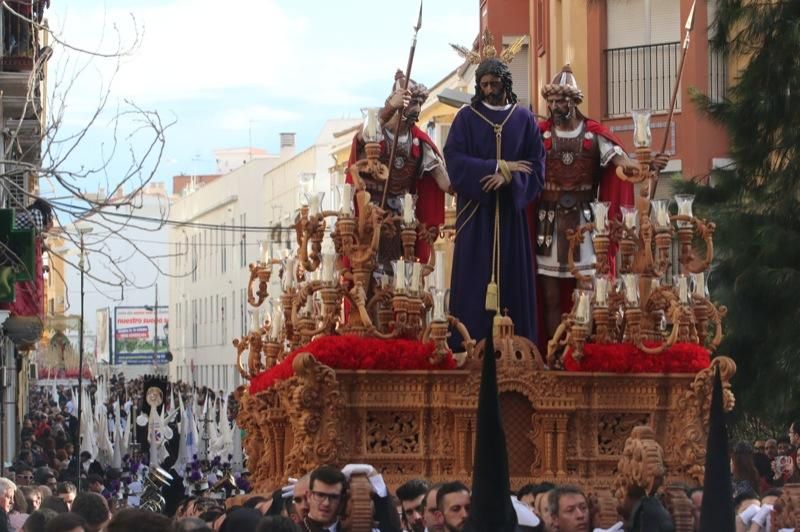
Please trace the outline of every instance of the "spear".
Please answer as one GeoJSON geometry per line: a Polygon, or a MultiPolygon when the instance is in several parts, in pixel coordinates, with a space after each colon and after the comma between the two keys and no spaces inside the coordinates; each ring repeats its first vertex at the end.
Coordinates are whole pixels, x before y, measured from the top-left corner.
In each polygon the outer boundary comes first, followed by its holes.
{"type": "MultiPolygon", "coordinates": [[[[381,209],[385,204],[391,175],[394,165],[398,143],[398,139],[402,121],[402,116],[398,119],[393,136],[388,165],[389,173],[385,182],[381,202],[381,209]]],[[[421,27],[422,21],[422,12],[423,2],[420,0],[420,6],[417,24],[414,28],[414,34],[409,54],[403,87],[404,92],[408,88],[415,52],[417,41],[417,35],[421,27]]]]}
{"type": "MultiPolygon", "coordinates": [[[[679,62],[677,75],[671,97],[670,107],[668,115],[661,149],[659,153],[664,153],[666,149],[668,141],[670,128],[677,100],[686,57],[690,43],[690,36],[693,29],[696,4],[696,0],[694,0],[685,24],[685,35],[682,47],[682,54],[679,62]]],[[[655,194],[658,186],[658,180],[655,180],[650,196],[651,198],[655,198],[655,194]]]]}

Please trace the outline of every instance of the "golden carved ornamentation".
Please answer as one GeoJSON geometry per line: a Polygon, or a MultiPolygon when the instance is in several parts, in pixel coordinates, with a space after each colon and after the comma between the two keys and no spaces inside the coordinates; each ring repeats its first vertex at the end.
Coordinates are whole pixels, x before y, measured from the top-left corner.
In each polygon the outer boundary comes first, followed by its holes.
{"type": "Polygon", "coordinates": [[[625,442],[623,451],[617,467],[618,473],[615,483],[615,494],[618,500],[622,501],[631,488],[638,488],[651,497],[662,484],[666,473],[663,448],[656,440],[654,431],[649,425],[640,425],[633,428],[630,435],[625,442]]]}
{"type": "Polygon", "coordinates": [[[629,444],[626,440],[631,432],[639,425],[647,424],[649,420],[649,414],[603,414],[598,417],[598,435],[597,439],[599,454],[618,456],[625,453],[625,447],[629,444]]]}
{"type": "Polygon", "coordinates": [[[666,447],[668,452],[680,457],[680,463],[678,473],[692,479],[699,484],[703,482],[706,451],[705,450],[708,431],[708,422],[715,369],[719,366],[723,389],[723,407],[726,412],[732,411],[736,401],[730,388],[730,381],[736,372],[736,364],[731,358],[720,356],[713,359],[710,367],[698,373],[688,390],[679,397],[674,408],[670,409],[671,422],[666,447]]]}
{"type": "Polygon", "coordinates": [[[800,484],[792,484],[787,484],[783,486],[783,495],[775,502],[772,517],[772,526],[775,531],[782,528],[793,529],[800,527],[800,484]]]}
{"type": "Polygon", "coordinates": [[[420,452],[420,424],[417,415],[411,412],[382,412],[368,412],[366,417],[367,429],[366,444],[368,453],[383,454],[414,454],[420,452]]]}

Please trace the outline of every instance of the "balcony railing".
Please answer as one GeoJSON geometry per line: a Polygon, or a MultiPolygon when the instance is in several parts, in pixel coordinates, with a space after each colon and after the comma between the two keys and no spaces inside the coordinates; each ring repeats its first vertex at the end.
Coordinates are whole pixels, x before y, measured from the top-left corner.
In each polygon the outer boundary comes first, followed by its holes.
{"type": "Polygon", "coordinates": [[[725,55],[720,51],[716,50],[709,46],[709,57],[708,61],[709,69],[708,95],[712,102],[721,102],[725,96],[728,86],[728,65],[725,55]]]}
{"type": "Polygon", "coordinates": [[[30,0],[18,0],[9,2],[10,7],[22,16],[19,17],[4,9],[0,15],[2,19],[2,57],[0,57],[0,67],[1,71],[20,72],[32,70],[37,46],[36,32],[33,31],[32,25],[21,17],[29,19],[34,15],[30,0]]]}
{"type": "MultiPolygon", "coordinates": [[[[655,112],[668,110],[672,91],[677,74],[680,49],[680,42],[665,43],[610,49],[604,51],[607,84],[606,117],[627,116],[632,109],[649,108],[655,112]]],[[[676,104],[676,110],[681,108],[680,95],[676,104]]]]}

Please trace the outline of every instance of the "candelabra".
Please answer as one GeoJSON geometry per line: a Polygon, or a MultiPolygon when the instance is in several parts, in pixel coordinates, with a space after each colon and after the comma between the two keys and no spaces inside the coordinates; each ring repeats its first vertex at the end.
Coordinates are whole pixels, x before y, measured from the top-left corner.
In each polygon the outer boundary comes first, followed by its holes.
{"type": "Polygon", "coordinates": [[[582,357],[585,343],[631,343],[647,354],[661,353],[677,342],[697,343],[715,349],[722,339],[721,320],[727,309],[714,305],[708,298],[704,276],[713,259],[713,242],[714,224],[692,215],[693,195],[676,195],[677,213],[672,215],[669,210],[670,200],[650,199],[650,190],[658,176],[651,166],[649,111],[634,111],[634,141],[639,171],[629,177],[618,168],[617,174],[620,179],[642,185],[634,206],[622,206],[620,219],[609,218],[609,202],[592,202],[593,221],[567,233],[569,242],[568,263],[577,281],[573,308],[565,317],[548,345],[548,363],[553,364],[559,351],[566,346],[572,347],[575,360],[582,357]],[[596,256],[592,275],[582,274],[574,264],[574,251],[589,233],[596,256]],[[677,253],[678,273],[670,272],[673,237],[678,241],[677,253]],[[619,249],[617,272],[613,271],[608,250],[619,249]],[[695,248],[695,240],[703,240],[703,252],[695,248]],[[707,332],[711,321],[716,329],[712,338],[707,332]]]}

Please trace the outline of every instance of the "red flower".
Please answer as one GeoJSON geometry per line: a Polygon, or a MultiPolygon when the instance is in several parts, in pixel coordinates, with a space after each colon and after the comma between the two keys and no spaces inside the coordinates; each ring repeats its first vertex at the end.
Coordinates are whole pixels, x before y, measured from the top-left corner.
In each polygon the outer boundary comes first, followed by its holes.
{"type": "Polygon", "coordinates": [[[292,362],[299,352],[310,352],[322,363],[334,369],[351,370],[451,370],[456,368],[455,360],[449,352],[441,364],[435,366],[428,362],[434,348],[433,341],[426,344],[410,340],[384,340],[351,336],[324,336],[292,352],[280,363],[252,379],[250,383],[250,392],[254,394],[269,388],[277,382],[290,378],[293,374],[292,362]]]}
{"type": "Polygon", "coordinates": [[[588,137],[588,139],[584,137],[582,145],[584,151],[589,151],[592,149],[593,143],[592,139],[588,137]]]}
{"type": "MultiPolygon", "coordinates": [[[[580,361],[576,361],[571,350],[567,350],[563,359],[566,371],[587,372],[630,373],[696,373],[708,367],[710,363],[710,351],[698,345],[687,343],[678,343],[659,355],[650,355],[639,350],[632,344],[585,344],[584,349],[584,356],[580,361]]],[[[656,344],[645,343],[648,348],[656,344]]]]}

